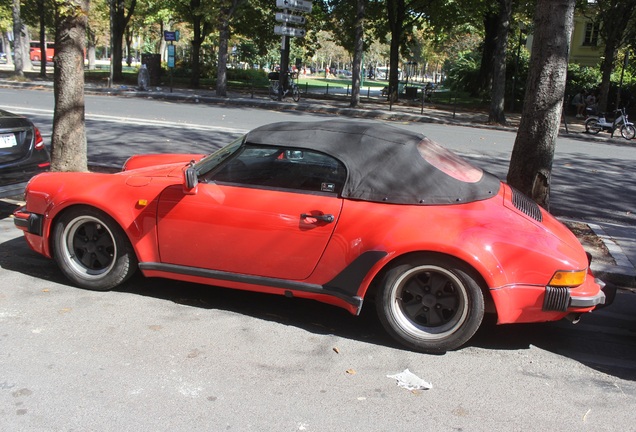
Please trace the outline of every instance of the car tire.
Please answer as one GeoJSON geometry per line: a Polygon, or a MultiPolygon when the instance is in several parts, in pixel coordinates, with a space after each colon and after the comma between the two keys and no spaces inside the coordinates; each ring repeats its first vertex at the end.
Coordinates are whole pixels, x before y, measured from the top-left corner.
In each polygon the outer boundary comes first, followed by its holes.
{"type": "Polygon", "coordinates": [[[598,134],[602,129],[597,119],[590,119],[585,122],[585,128],[587,133],[594,134],[598,134]]]}
{"type": "Polygon", "coordinates": [[[121,284],[134,274],[137,268],[137,260],[133,249],[127,237],[121,228],[111,217],[96,209],[89,207],[75,207],[65,212],[56,219],[53,230],[53,246],[54,258],[60,268],[67,278],[82,288],[100,291],[109,290],[121,284]]]}
{"type": "Polygon", "coordinates": [[[484,316],[484,302],[483,293],[474,271],[461,262],[449,257],[432,256],[412,258],[395,265],[386,273],[382,281],[376,302],[379,319],[389,334],[400,343],[414,350],[429,353],[439,353],[458,348],[468,341],[478,329],[484,316]]]}

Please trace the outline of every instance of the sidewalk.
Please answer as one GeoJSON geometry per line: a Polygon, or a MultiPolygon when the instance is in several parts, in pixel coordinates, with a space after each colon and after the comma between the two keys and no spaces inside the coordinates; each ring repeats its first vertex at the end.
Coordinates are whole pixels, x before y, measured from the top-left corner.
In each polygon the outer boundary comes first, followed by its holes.
{"type": "MultiPolygon", "coordinates": [[[[356,118],[446,124],[514,131],[518,128],[520,117],[518,113],[506,114],[508,125],[504,126],[487,124],[488,114],[482,111],[454,110],[453,105],[425,104],[423,108],[420,102],[403,102],[390,106],[384,99],[361,97],[360,108],[349,108],[349,99],[344,96],[309,95],[301,94],[301,102],[295,103],[290,100],[281,102],[272,100],[265,94],[230,92],[227,97],[217,97],[213,91],[163,87],[153,87],[147,91],[141,91],[129,86],[118,86],[109,87],[86,83],[85,93],[126,97],[153,98],[197,104],[201,103],[255,107],[271,110],[316,112],[356,118]]],[[[597,277],[625,288],[636,288],[636,227],[586,221],[578,221],[593,230],[594,241],[590,242],[582,237],[578,237],[593,257],[591,268],[597,277]]],[[[595,141],[627,143],[620,135],[612,137],[607,133],[602,132],[597,135],[586,134],[582,119],[567,116],[561,124],[559,135],[595,141]]],[[[43,80],[37,79],[21,82],[0,78],[0,88],[23,88],[52,90],[52,79],[43,80]]]]}

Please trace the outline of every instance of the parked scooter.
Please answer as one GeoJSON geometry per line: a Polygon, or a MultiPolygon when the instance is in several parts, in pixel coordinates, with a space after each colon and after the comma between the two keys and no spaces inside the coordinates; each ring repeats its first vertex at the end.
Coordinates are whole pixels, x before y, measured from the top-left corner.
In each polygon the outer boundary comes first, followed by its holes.
{"type": "MultiPolygon", "coordinates": [[[[616,115],[614,121],[608,121],[604,115],[589,115],[585,123],[586,133],[597,134],[602,130],[610,131],[612,138],[615,132],[618,128],[622,137],[628,140],[633,139],[636,135],[636,129],[633,123],[628,121],[628,117],[624,108],[614,110],[616,115]]],[[[587,108],[588,114],[594,110],[591,107],[587,108]]]]}

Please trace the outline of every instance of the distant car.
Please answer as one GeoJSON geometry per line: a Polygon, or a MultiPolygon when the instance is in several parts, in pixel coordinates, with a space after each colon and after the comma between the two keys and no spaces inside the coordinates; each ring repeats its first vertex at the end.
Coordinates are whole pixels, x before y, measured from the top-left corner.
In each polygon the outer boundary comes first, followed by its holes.
{"type": "Polygon", "coordinates": [[[425,352],[440,352],[460,347],[475,334],[486,311],[496,313],[499,323],[540,322],[579,317],[608,301],[614,289],[593,278],[587,254],[569,230],[529,198],[422,135],[379,123],[330,120],[325,122],[288,122],[261,126],[211,154],[172,154],[132,156],[119,173],[45,173],[34,178],[26,189],[26,206],[15,212],[15,225],[23,230],[30,248],[55,260],[62,271],[76,286],[105,291],[123,283],[139,268],[145,275],[316,300],[341,307],[356,315],[369,300],[389,334],[409,348],[425,352]]]}
{"type": "Polygon", "coordinates": [[[23,194],[27,181],[36,174],[46,171],[50,168],[50,157],[39,130],[33,124],[30,120],[25,117],[2,110],[0,110],[0,198],[23,194]]]}

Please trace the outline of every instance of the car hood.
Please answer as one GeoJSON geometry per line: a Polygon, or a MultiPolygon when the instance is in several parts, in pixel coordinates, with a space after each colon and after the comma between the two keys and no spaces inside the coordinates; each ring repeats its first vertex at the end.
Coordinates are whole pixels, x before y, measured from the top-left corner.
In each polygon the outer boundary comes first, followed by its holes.
{"type": "Polygon", "coordinates": [[[167,166],[183,166],[189,163],[198,161],[206,155],[200,154],[148,154],[146,155],[135,155],[129,158],[124,164],[122,171],[128,171],[144,169],[144,173],[151,173],[156,170],[160,176],[167,166]]]}

